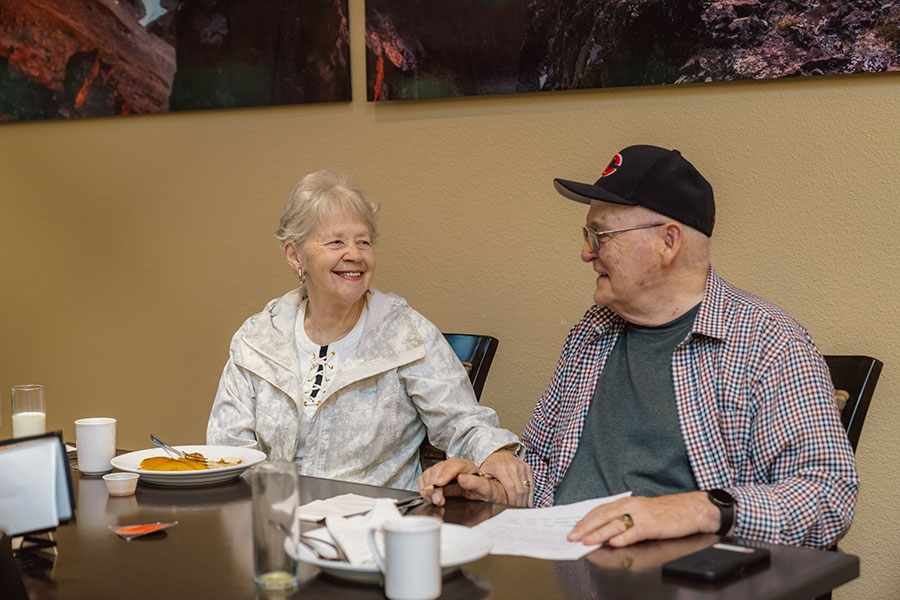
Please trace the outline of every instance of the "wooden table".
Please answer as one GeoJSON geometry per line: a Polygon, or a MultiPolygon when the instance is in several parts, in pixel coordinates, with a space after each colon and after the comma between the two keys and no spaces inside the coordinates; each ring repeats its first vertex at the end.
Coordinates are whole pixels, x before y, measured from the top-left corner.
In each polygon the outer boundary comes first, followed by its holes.
{"type": "MultiPolygon", "coordinates": [[[[136,496],[121,498],[108,497],[102,480],[75,473],[77,522],[56,530],[59,554],[52,569],[32,569],[24,574],[31,600],[58,599],[146,598],[156,600],[191,598],[277,598],[286,596],[259,593],[252,582],[250,487],[244,477],[220,486],[189,489],[165,488],[140,484],[136,496]],[[110,528],[130,524],[158,522],[179,522],[165,533],[127,541],[116,536],[110,528]]],[[[689,583],[662,577],[660,564],[718,541],[714,535],[700,535],[678,540],[645,543],[623,549],[598,549],[580,561],[558,562],[506,556],[489,556],[464,566],[462,572],[443,581],[443,598],[466,600],[494,599],[614,598],[695,599],[720,597],[741,600],[812,598],[853,579],[860,573],[857,556],[776,545],[763,545],[771,550],[771,567],[724,584],[689,583]]],[[[301,587],[288,598],[383,599],[380,587],[349,584],[332,580],[305,563],[301,568],[301,587]]],[[[404,497],[410,492],[301,476],[301,503],[349,492],[375,496],[404,497]]],[[[424,505],[412,512],[440,516],[447,522],[473,525],[504,509],[500,506],[452,499],[444,509],[424,505]]]]}

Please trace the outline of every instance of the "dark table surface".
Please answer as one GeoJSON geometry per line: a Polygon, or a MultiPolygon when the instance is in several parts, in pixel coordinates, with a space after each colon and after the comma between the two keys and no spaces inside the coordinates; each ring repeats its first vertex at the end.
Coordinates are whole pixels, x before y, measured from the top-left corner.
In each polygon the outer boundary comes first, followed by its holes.
{"type": "MultiPolygon", "coordinates": [[[[58,529],[54,534],[59,551],[52,567],[29,566],[24,575],[31,599],[151,598],[155,600],[190,598],[276,598],[285,596],[258,593],[252,580],[250,509],[250,484],[243,478],[213,487],[182,489],[139,485],[135,497],[108,497],[102,479],[79,475],[75,471],[77,522],[58,529]],[[127,541],[112,533],[116,526],[157,522],[179,522],[166,532],[127,541]]],[[[462,571],[444,580],[442,597],[460,600],[541,598],[617,598],[692,599],[724,597],[731,599],[812,598],[859,576],[859,559],[852,555],[775,545],[758,544],[771,550],[771,566],[721,584],[691,583],[662,577],[660,564],[717,542],[717,535],[699,535],[677,540],[646,542],[627,549],[599,548],[582,560],[557,562],[517,557],[491,555],[464,566],[462,571]]],[[[381,587],[351,584],[331,579],[309,565],[301,564],[301,587],[287,597],[309,599],[323,598],[370,599],[384,598],[381,587]]],[[[301,476],[301,503],[349,492],[372,496],[405,497],[410,492],[301,476]]],[[[473,525],[503,510],[502,506],[452,499],[443,509],[427,505],[414,510],[412,514],[433,514],[450,523],[473,525]]]]}

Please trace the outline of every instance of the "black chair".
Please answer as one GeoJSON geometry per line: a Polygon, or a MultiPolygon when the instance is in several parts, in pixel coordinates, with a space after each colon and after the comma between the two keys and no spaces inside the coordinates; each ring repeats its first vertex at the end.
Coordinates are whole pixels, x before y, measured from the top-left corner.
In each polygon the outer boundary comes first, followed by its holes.
{"type": "Polygon", "coordinates": [[[468,372],[476,397],[480,402],[480,397],[491,365],[497,349],[499,342],[496,338],[484,335],[449,333],[444,333],[445,337],[468,372]]]}
{"type": "Polygon", "coordinates": [[[854,452],[856,451],[862,428],[876,384],[878,380],[883,366],[882,362],[872,357],[857,355],[829,355],[824,357],[830,371],[839,404],[845,402],[841,410],[841,419],[854,452]]]}
{"type": "MultiPolygon", "coordinates": [[[[883,366],[882,362],[871,357],[859,355],[825,355],[824,358],[828,366],[836,393],[836,398],[840,410],[842,423],[855,454],[861,431],[875,387],[883,366]]],[[[816,598],[816,600],[831,600],[833,594],[829,592],[816,598]]],[[[836,543],[829,550],[838,551],[836,543]]]]}
{"type": "MultiPolygon", "coordinates": [[[[499,343],[498,339],[485,335],[446,333],[444,335],[468,373],[471,382],[475,393],[476,399],[480,401],[480,397],[491,365],[499,343]]],[[[446,458],[445,453],[431,445],[426,438],[420,448],[420,460],[423,470],[436,463],[446,458]]]]}

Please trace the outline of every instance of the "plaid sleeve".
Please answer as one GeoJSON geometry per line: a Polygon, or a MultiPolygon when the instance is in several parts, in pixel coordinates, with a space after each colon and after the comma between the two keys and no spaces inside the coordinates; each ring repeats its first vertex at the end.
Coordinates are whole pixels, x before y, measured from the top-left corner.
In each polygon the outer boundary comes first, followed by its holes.
{"type": "Polygon", "coordinates": [[[533,414],[523,433],[523,442],[526,448],[525,460],[532,468],[535,483],[534,507],[547,507],[553,504],[554,487],[551,481],[551,467],[558,459],[554,451],[555,417],[558,413],[557,407],[561,397],[560,380],[565,369],[566,359],[573,337],[574,329],[567,337],[553,376],[547,389],[534,407],[533,414]]]}
{"type": "Polygon", "coordinates": [[[749,458],[754,480],[772,482],[766,484],[736,485],[728,489],[737,502],[735,535],[787,544],[817,547],[826,547],[836,542],[848,529],[853,517],[859,486],[852,450],[840,421],[834,398],[834,393],[827,367],[817,349],[810,340],[794,339],[766,368],[754,392],[758,402],[758,413],[750,430],[752,454],[749,458]]]}
{"type": "Polygon", "coordinates": [[[531,420],[526,427],[523,438],[526,449],[526,461],[530,464],[535,475],[534,505],[540,507],[552,506],[554,500],[554,493],[576,451],[599,373],[610,344],[614,343],[615,335],[598,335],[598,325],[607,326],[609,319],[598,318],[599,307],[592,307],[570,332],[563,347],[555,372],[547,389],[536,405],[531,420]]]}

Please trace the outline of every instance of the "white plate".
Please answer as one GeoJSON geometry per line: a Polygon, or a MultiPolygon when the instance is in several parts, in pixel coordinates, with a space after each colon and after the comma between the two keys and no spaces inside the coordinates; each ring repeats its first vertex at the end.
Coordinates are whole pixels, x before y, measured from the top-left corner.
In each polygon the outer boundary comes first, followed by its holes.
{"type": "MultiPolygon", "coordinates": [[[[441,530],[441,568],[444,576],[455,571],[463,564],[477,560],[485,556],[490,552],[491,542],[486,536],[465,526],[443,523],[441,530]]],[[[297,554],[292,541],[289,536],[285,541],[285,548],[289,555],[302,562],[314,565],[327,574],[340,579],[358,583],[381,584],[382,576],[377,565],[355,566],[345,562],[328,561],[316,558],[310,550],[301,545],[297,554]]]]}
{"type": "Polygon", "coordinates": [[[218,484],[235,478],[248,468],[266,459],[266,455],[258,450],[238,447],[195,445],[174,446],[185,452],[200,452],[210,461],[217,461],[221,459],[231,462],[242,460],[241,464],[194,471],[156,471],[140,469],[140,463],[147,458],[157,456],[168,456],[162,448],[147,449],[128,453],[116,457],[111,460],[112,466],[123,471],[139,474],[141,481],[162,486],[201,486],[218,484]]]}

